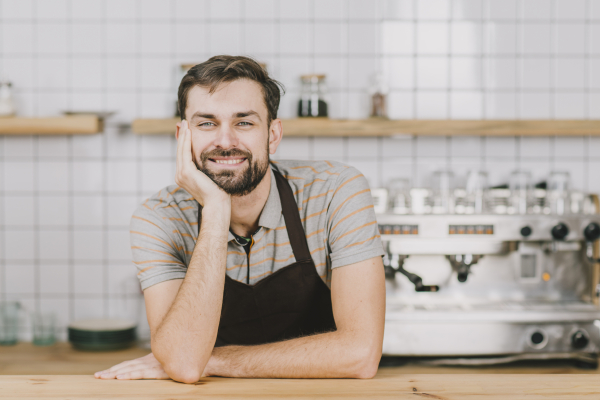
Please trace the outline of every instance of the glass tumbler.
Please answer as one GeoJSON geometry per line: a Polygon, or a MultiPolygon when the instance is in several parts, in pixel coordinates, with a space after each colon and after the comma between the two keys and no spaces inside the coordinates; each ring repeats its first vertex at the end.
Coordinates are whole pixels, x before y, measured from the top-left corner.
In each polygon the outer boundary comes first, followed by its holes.
{"type": "Polygon", "coordinates": [[[467,196],[466,213],[469,214],[480,214],[484,213],[486,208],[487,180],[488,176],[487,172],[479,170],[471,170],[467,176],[466,189],[467,196]]]}
{"type": "Polygon", "coordinates": [[[454,175],[452,171],[448,170],[440,170],[433,173],[432,180],[432,188],[433,192],[432,201],[432,213],[437,214],[453,213],[454,212],[452,192],[454,188],[453,186],[454,182],[453,181],[454,175]]]}
{"type": "Polygon", "coordinates": [[[570,204],[569,203],[569,182],[570,178],[568,172],[554,171],[550,173],[547,191],[547,196],[550,208],[551,214],[562,215],[569,213],[570,204]]]}
{"type": "Polygon", "coordinates": [[[411,208],[410,187],[410,180],[407,178],[396,178],[391,180],[388,185],[390,208],[394,214],[408,214],[411,208]]]}
{"type": "Polygon", "coordinates": [[[54,344],[56,339],[55,333],[56,325],[56,317],[54,313],[50,313],[32,312],[31,317],[33,336],[32,343],[37,346],[48,346],[54,344]]]}
{"type": "Polygon", "coordinates": [[[8,301],[6,302],[0,302],[0,345],[15,345],[18,340],[19,311],[21,307],[20,303],[16,301],[8,301]]]}
{"type": "Polygon", "coordinates": [[[529,205],[531,204],[533,190],[531,182],[531,172],[518,170],[512,173],[510,177],[509,186],[510,191],[509,212],[511,214],[527,214],[529,205]]]}

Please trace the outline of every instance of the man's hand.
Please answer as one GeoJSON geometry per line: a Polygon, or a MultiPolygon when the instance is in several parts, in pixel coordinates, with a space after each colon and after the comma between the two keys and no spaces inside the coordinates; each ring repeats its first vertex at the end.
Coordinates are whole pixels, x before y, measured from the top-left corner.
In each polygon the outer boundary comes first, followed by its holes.
{"type": "Polygon", "coordinates": [[[125,380],[146,379],[170,379],[160,363],[155,357],[153,353],[147,355],[136,359],[123,362],[112,367],[106,370],[97,372],[94,374],[95,378],[104,379],[121,379],[125,380]]]}
{"type": "Polygon", "coordinates": [[[220,205],[230,203],[230,196],[220,188],[209,178],[202,172],[197,167],[193,160],[192,149],[191,131],[187,121],[184,120],[177,124],[178,128],[178,140],[176,163],[176,174],[175,181],[177,185],[189,192],[204,208],[208,204],[216,204],[220,205]]]}

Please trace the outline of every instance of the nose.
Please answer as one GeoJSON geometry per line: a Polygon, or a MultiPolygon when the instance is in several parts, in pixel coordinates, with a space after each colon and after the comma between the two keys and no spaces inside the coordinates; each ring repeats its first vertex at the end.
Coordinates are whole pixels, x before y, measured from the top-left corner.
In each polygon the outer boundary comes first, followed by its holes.
{"type": "Polygon", "coordinates": [[[215,147],[225,149],[229,149],[238,146],[238,139],[235,131],[227,124],[222,124],[217,131],[216,136],[213,143],[215,147]]]}

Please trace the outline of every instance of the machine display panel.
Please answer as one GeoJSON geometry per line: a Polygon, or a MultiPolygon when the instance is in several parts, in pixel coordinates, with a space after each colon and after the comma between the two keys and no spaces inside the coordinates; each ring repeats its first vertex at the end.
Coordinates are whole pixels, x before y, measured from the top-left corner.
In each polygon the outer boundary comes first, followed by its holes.
{"type": "Polygon", "coordinates": [[[451,235],[492,235],[494,232],[494,225],[449,225],[448,233],[451,235]]]}

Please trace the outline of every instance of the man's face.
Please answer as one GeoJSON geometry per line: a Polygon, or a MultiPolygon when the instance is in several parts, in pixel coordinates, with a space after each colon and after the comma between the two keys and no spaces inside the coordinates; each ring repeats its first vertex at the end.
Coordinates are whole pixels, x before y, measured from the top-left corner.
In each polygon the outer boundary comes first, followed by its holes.
{"type": "Polygon", "coordinates": [[[221,84],[214,93],[210,94],[207,88],[196,86],[189,91],[185,113],[192,135],[192,148],[193,158],[197,168],[208,176],[219,186],[230,195],[243,196],[251,192],[260,183],[267,171],[269,162],[269,152],[274,153],[278,143],[273,143],[275,148],[270,150],[269,141],[270,137],[267,122],[267,111],[261,86],[253,81],[242,79],[221,84]]]}

